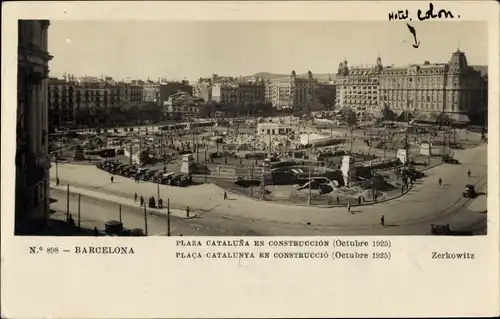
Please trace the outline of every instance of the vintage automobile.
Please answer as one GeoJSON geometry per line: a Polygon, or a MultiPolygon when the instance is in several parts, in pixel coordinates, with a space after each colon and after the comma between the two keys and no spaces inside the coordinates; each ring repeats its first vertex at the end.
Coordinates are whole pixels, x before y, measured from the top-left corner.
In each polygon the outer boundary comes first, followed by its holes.
{"type": "Polygon", "coordinates": [[[459,161],[448,155],[444,155],[442,158],[442,162],[444,163],[453,164],[459,164],[459,161]]]}
{"type": "Polygon", "coordinates": [[[441,225],[431,224],[431,234],[434,235],[451,235],[452,232],[451,231],[449,224],[443,225],[441,225]]]}
{"type": "Polygon", "coordinates": [[[110,236],[116,235],[120,235],[122,233],[123,229],[123,223],[119,222],[121,221],[114,220],[110,220],[105,223],[105,233],[110,236]]]}
{"type": "Polygon", "coordinates": [[[467,184],[463,193],[463,197],[468,198],[473,198],[477,197],[477,192],[476,194],[475,186],[471,184],[467,184]]]}

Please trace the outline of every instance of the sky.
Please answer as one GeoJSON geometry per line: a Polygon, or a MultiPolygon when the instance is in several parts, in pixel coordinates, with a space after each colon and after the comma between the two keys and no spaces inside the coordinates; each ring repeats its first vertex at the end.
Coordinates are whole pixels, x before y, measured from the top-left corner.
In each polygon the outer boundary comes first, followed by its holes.
{"type": "Polygon", "coordinates": [[[52,20],[49,30],[49,51],[54,57],[50,64],[51,74],[57,76],[68,73],[78,76],[111,76],[117,79],[125,78],[142,79],[164,77],[170,80],[194,80],[200,77],[207,77],[214,73],[229,76],[250,75],[260,72],[267,72],[288,74],[293,70],[300,74],[310,70],[314,73],[336,73],[339,63],[345,59],[352,65],[374,64],[379,54],[384,65],[404,65],[427,62],[445,63],[458,48],[466,54],[470,65],[488,65],[487,26],[485,22],[413,22],[420,45],[418,49],[413,48],[414,39],[404,22],[368,22],[324,21],[313,22],[213,21],[84,21],[52,20]]]}

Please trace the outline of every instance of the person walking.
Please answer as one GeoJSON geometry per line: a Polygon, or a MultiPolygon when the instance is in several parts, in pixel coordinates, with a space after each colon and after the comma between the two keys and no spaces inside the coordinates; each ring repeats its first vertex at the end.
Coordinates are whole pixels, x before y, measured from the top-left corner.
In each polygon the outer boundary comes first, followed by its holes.
{"type": "Polygon", "coordinates": [[[358,206],[360,206],[362,201],[362,199],[360,195],[358,198],[358,206]]]}
{"type": "Polygon", "coordinates": [[[162,198],[159,198],[158,201],[158,208],[161,208],[159,209],[163,208],[163,202],[162,198]]]}
{"type": "Polygon", "coordinates": [[[468,170],[468,174],[467,172],[469,179],[471,176],[471,172],[472,171],[468,170]]]}
{"type": "Polygon", "coordinates": [[[111,183],[115,182],[114,181],[114,177],[113,174],[110,178],[111,183]]]}
{"type": "Polygon", "coordinates": [[[226,200],[228,199],[227,193],[228,192],[224,191],[223,199],[226,200]]]}
{"type": "Polygon", "coordinates": [[[144,197],[142,196],[140,196],[140,206],[142,207],[144,204],[144,197]]]}
{"type": "Polygon", "coordinates": [[[190,209],[188,205],[186,208],[186,217],[189,217],[190,213],[190,209]]]}
{"type": "Polygon", "coordinates": [[[439,186],[443,185],[442,184],[442,180],[440,177],[438,180],[439,186]]]}
{"type": "Polygon", "coordinates": [[[134,202],[136,202],[138,197],[137,193],[134,193],[134,202]]]}
{"type": "Polygon", "coordinates": [[[385,217],[383,214],[380,220],[381,225],[384,226],[385,226],[385,217]]]}
{"type": "Polygon", "coordinates": [[[347,205],[347,209],[348,213],[351,213],[352,214],[350,201],[348,201],[347,205]]]}

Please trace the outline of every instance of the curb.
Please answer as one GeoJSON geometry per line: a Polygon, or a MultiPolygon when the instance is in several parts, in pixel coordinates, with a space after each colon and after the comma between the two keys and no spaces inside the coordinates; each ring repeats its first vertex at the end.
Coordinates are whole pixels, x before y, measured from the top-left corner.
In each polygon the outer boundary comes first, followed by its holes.
{"type": "MultiPolygon", "coordinates": [[[[231,195],[237,196],[241,196],[247,199],[262,202],[267,202],[274,203],[279,205],[296,206],[308,207],[325,208],[323,209],[330,208],[344,208],[348,205],[312,205],[297,203],[292,203],[282,202],[265,199],[255,198],[247,196],[248,195],[239,194],[229,191],[216,184],[212,182],[211,184],[231,195]]],[[[407,194],[413,187],[411,184],[405,192],[394,197],[389,198],[374,202],[365,203],[360,205],[352,205],[351,207],[371,206],[382,203],[397,199],[407,194]]]]}
{"type": "MultiPolygon", "coordinates": [[[[110,202],[124,206],[132,208],[139,209],[143,211],[143,206],[138,206],[126,203],[123,203],[105,199],[99,197],[86,194],[82,194],[82,195],[87,197],[92,198],[99,200],[110,202]]],[[[165,217],[167,216],[167,212],[166,210],[164,211],[158,208],[147,208],[147,212],[154,215],[158,216],[165,217]]],[[[170,217],[172,218],[184,220],[196,218],[200,216],[197,212],[193,216],[187,217],[183,217],[175,215],[173,215],[171,210],[170,217]]],[[[52,186],[50,186],[51,191],[53,189],[58,191],[67,192],[64,190],[62,190],[52,186]]],[[[79,192],[71,192],[70,190],[70,193],[76,194],[79,192]]],[[[123,198],[123,197],[112,195],[119,198],[123,198]]]]}

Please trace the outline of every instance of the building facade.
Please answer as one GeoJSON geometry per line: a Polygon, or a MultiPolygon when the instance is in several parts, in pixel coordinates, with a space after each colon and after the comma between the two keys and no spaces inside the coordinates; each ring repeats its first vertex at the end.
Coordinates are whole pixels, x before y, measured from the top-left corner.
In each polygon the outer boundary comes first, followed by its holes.
{"type": "Polygon", "coordinates": [[[150,83],[143,85],[143,100],[149,102],[154,102],[158,103],[159,102],[160,90],[160,84],[155,83],[155,84],[150,83]]]}
{"type": "Polygon", "coordinates": [[[358,113],[378,114],[379,110],[379,105],[378,101],[379,95],[378,88],[380,75],[383,69],[382,60],[377,56],[376,65],[367,67],[350,67],[346,59],[339,64],[336,77],[336,107],[341,108],[350,108],[354,110],[358,113]]]}
{"type": "Polygon", "coordinates": [[[258,101],[263,102],[265,101],[265,88],[264,84],[260,82],[254,83],[243,83],[238,85],[237,90],[237,103],[239,104],[254,103],[258,101]]]}
{"type": "Polygon", "coordinates": [[[128,87],[128,101],[131,102],[138,102],[143,101],[143,96],[144,94],[142,85],[134,84],[129,84],[128,87]]]}
{"type": "Polygon", "coordinates": [[[193,87],[186,81],[182,81],[176,82],[170,81],[172,82],[167,82],[159,84],[159,101],[162,106],[169,98],[169,96],[178,92],[183,92],[187,93],[192,96],[193,94],[193,87]]]}
{"type": "Polygon", "coordinates": [[[200,108],[204,101],[202,99],[191,96],[189,93],[183,92],[179,92],[169,96],[168,100],[164,102],[163,108],[164,112],[168,117],[173,119],[188,118],[198,117],[200,112],[200,108]]]}
{"type": "Polygon", "coordinates": [[[48,29],[50,24],[49,20],[18,20],[18,95],[16,133],[16,145],[15,166],[16,170],[15,189],[15,228],[16,234],[23,233],[34,224],[44,224],[49,216],[49,177],[50,161],[48,145],[48,84],[49,72],[48,63],[52,58],[47,49],[48,39],[48,29]]]}
{"type": "Polygon", "coordinates": [[[76,101],[75,86],[70,82],[64,79],[53,78],[49,78],[48,83],[48,99],[49,109],[48,113],[49,127],[54,128],[65,125],[70,125],[74,123],[75,113],[75,105],[76,101]]]}
{"type": "Polygon", "coordinates": [[[234,84],[222,83],[224,84],[216,84],[212,86],[212,101],[215,102],[229,104],[234,104],[238,103],[238,85],[234,84]]]}
{"type": "Polygon", "coordinates": [[[201,84],[199,83],[194,86],[193,87],[193,96],[202,99],[206,102],[208,103],[212,102],[212,86],[209,84],[203,83],[201,84]]]}
{"type": "Polygon", "coordinates": [[[295,71],[292,71],[288,79],[284,78],[278,78],[267,82],[264,91],[264,99],[274,105],[272,106],[279,109],[292,108],[295,114],[303,114],[311,112],[316,101],[316,91],[319,86],[318,80],[314,78],[311,71],[308,71],[307,75],[304,77],[297,76],[295,71]]]}
{"type": "Polygon", "coordinates": [[[484,112],[487,107],[487,85],[481,73],[468,65],[465,53],[458,50],[452,54],[448,63],[431,64],[427,61],[420,65],[411,65],[407,67],[388,67],[381,71],[379,97],[381,107],[388,107],[397,112],[407,111],[428,119],[434,119],[444,111],[452,120],[460,120],[465,119],[463,115],[478,112],[484,112]]]}

